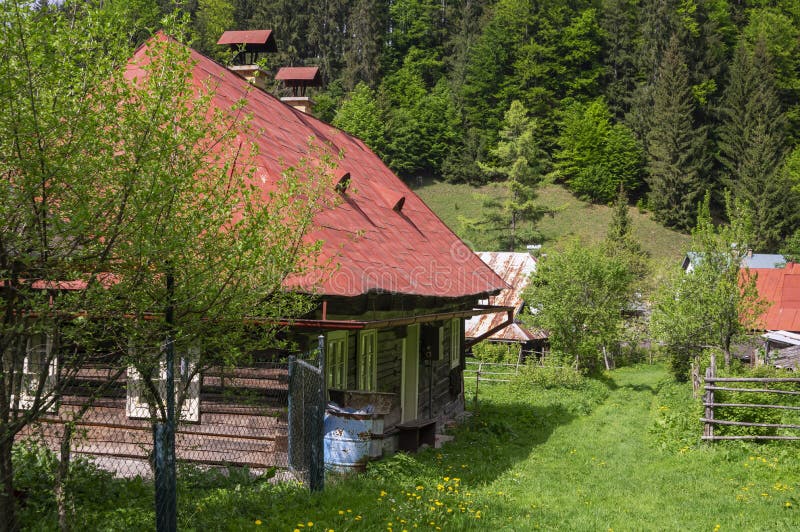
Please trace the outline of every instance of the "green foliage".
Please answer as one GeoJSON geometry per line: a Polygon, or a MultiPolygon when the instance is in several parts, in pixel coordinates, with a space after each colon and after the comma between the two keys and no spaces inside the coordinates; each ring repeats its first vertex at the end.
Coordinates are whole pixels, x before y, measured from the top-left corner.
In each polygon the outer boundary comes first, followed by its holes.
{"type": "Polygon", "coordinates": [[[374,93],[365,83],[359,83],[342,104],[333,120],[333,124],[356,136],[362,140],[376,152],[381,153],[384,147],[385,129],[384,121],[374,93]]]}
{"type": "Polygon", "coordinates": [[[620,187],[633,192],[641,186],[643,155],[641,148],[628,128],[622,124],[611,124],[611,112],[601,98],[587,105],[575,104],[565,111],[558,143],[560,150],[554,155],[557,178],[565,181],[567,185],[577,196],[597,202],[605,203],[612,202],[620,187]]]}
{"type": "Polygon", "coordinates": [[[198,50],[219,60],[224,60],[229,54],[228,50],[221,49],[216,44],[223,32],[234,27],[234,5],[227,0],[198,0],[198,6],[194,23],[196,35],[196,39],[193,44],[198,50]]]}
{"type": "Polygon", "coordinates": [[[731,364],[731,344],[736,337],[756,328],[756,322],[764,307],[755,288],[755,278],[740,274],[740,265],[747,251],[748,229],[747,219],[731,212],[732,225],[716,227],[711,221],[709,209],[710,198],[708,192],[698,214],[698,223],[692,235],[692,249],[695,254],[693,270],[686,273],[676,267],[661,284],[654,295],[651,329],[655,338],[664,344],[670,356],[674,377],[682,381],[688,380],[688,367],[707,348],[723,354],[726,367],[731,364]]]}
{"type": "Polygon", "coordinates": [[[524,245],[537,241],[539,237],[534,225],[544,215],[545,209],[535,202],[536,196],[535,188],[541,179],[542,169],[542,153],[536,135],[536,123],[527,116],[527,110],[520,102],[515,100],[506,114],[500,142],[491,153],[496,163],[494,165],[479,163],[480,168],[489,175],[500,176],[506,179],[509,192],[508,197],[504,198],[485,197],[483,204],[484,211],[481,219],[472,222],[473,228],[482,231],[489,231],[497,235],[497,239],[501,249],[513,251],[524,245]]]}
{"type": "Polygon", "coordinates": [[[510,344],[484,341],[476,344],[472,348],[472,353],[475,358],[482,362],[516,364],[519,360],[520,348],[518,344],[510,344]]]}
{"type": "MultiPolygon", "coordinates": [[[[773,424],[798,424],[800,417],[795,411],[753,407],[724,407],[714,411],[716,417],[732,421],[773,424]]],[[[749,404],[765,404],[791,406],[800,406],[797,396],[768,393],[729,391],[714,391],[714,400],[718,403],[749,404]]],[[[772,427],[753,427],[722,425],[716,425],[714,435],[796,435],[794,431],[772,427]]],[[[769,366],[763,366],[748,368],[734,366],[730,371],[718,372],[720,377],[786,378],[786,371],[769,366]]],[[[765,388],[788,391],[798,391],[796,383],[778,383],[765,384],[759,383],[732,383],[728,386],[738,388],[765,388]]]]}
{"type": "Polygon", "coordinates": [[[536,310],[529,320],[536,326],[549,331],[554,357],[562,356],[568,366],[573,360],[582,368],[597,372],[601,369],[602,349],[608,349],[617,343],[621,337],[623,318],[622,314],[631,300],[633,275],[627,262],[606,253],[603,247],[583,245],[574,240],[564,251],[550,254],[538,263],[537,270],[525,292],[525,302],[536,310]]]}
{"type": "Polygon", "coordinates": [[[677,382],[673,379],[665,379],[656,386],[656,396],[651,408],[652,421],[649,431],[656,445],[662,449],[674,452],[684,452],[697,444],[700,426],[697,420],[702,417],[703,408],[699,400],[693,398],[689,384],[677,382]]]}
{"type": "Polygon", "coordinates": [[[636,281],[642,282],[649,272],[648,255],[642,248],[641,244],[634,235],[633,220],[629,211],[628,198],[625,189],[620,185],[616,201],[613,207],[612,216],[605,242],[609,255],[617,257],[628,263],[630,270],[636,281]]]}
{"type": "Polygon", "coordinates": [[[750,245],[761,252],[773,252],[798,222],[793,207],[798,198],[791,188],[791,181],[781,169],[786,148],[784,116],[774,88],[770,57],[763,41],[758,41],[751,51],[742,40],[736,48],[730,74],[730,81],[723,95],[721,112],[723,121],[718,130],[719,158],[724,168],[722,181],[732,192],[736,200],[747,206],[752,216],[753,233],[750,245]]]}
{"type": "Polygon", "coordinates": [[[647,141],[649,181],[650,188],[649,203],[656,218],[667,226],[687,230],[693,226],[696,216],[695,208],[702,192],[706,189],[706,173],[708,169],[708,157],[706,153],[706,128],[695,124],[693,118],[694,106],[686,64],[680,52],[678,39],[673,37],[664,55],[653,88],[653,104],[647,141]]]}

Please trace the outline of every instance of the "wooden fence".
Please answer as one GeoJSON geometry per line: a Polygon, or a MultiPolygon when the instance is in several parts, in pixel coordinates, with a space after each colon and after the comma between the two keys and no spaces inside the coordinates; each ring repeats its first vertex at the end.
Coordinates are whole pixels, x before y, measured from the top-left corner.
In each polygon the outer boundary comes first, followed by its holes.
{"type": "Polygon", "coordinates": [[[732,392],[748,394],[768,394],[774,396],[800,396],[800,378],[751,378],[715,377],[713,367],[709,367],[706,372],[705,379],[705,391],[703,399],[704,415],[700,420],[705,424],[702,439],[707,441],[730,440],[800,440],[800,435],[757,434],[735,435],[715,435],[715,426],[729,426],[770,429],[774,431],[781,430],[800,430],[800,425],[784,423],[771,423],[740,421],[725,419],[723,414],[728,413],[733,409],[740,408],[791,411],[800,411],[800,406],[737,402],[718,402],[714,392],[732,392]],[[774,389],[769,386],[780,383],[795,384],[796,390],[774,389]],[[749,384],[757,387],[747,387],[742,384],[749,384]]]}

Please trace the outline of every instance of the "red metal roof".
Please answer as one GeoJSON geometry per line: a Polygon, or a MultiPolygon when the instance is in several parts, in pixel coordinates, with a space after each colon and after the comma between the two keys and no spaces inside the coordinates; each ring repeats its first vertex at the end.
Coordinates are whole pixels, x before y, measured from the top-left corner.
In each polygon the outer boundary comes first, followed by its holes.
{"type": "MultiPolygon", "coordinates": [[[[350,184],[341,202],[320,212],[307,239],[323,242],[319,264],[332,257],[338,268],[289,279],[286,284],[289,289],[322,294],[353,297],[373,291],[423,296],[450,297],[478,296],[497,292],[508,285],[487,266],[360,140],[332,126],[292,108],[271,95],[256,89],[246,81],[228,73],[225,67],[192,50],[193,82],[199,90],[207,81],[215,91],[214,104],[221,109],[229,109],[242,100],[246,100],[242,113],[253,116],[247,140],[258,145],[256,184],[267,194],[287,166],[296,165],[309,156],[308,143],[312,137],[315,145],[339,162],[339,173],[350,173],[350,184]],[[395,209],[400,197],[404,198],[400,209],[395,209]]],[[[136,52],[127,69],[128,78],[143,77],[140,65],[148,60],[145,45],[136,52]]]]}
{"type": "Polygon", "coordinates": [[[761,317],[761,327],[766,330],[800,331],[800,264],[788,262],[784,268],[776,269],[749,269],[750,274],[756,276],[756,284],[759,295],[769,303],[769,308],[761,317]]]}
{"type": "Polygon", "coordinates": [[[276,80],[293,81],[307,81],[320,82],[319,73],[319,67],[281,67],[278,71],[275,77],[276,80]]]}
{"type": "Polygon", "coordinates": [[[242,44],[263,45],[267,44],[272,34],[272,30],[230,30],[224,32],[216,44],[221,45],[238,45],[242,44]]]}
{"type": "MultiPolygon", "coordinates": [[[[530,276],[536,269],[536,259],[528,253],[496,252],[477,252],[478,256],[510,286],[497,295],[489,298],[488,303],[492,305],[513,307],[515,311],[515,316],[521,312],[524,303],[522,295],[528,283],[530,276]]],[[[517,323],[513,323],[489,337],[490,340],[526,342],[531,340],[547,338],[547,334],[540,330],[531,330],[517,323]]],[[[465,337],[470,338],[476,338],[505,321],[506,315],[501,313],[474,316],[467,320],[465,326],[465,337]]]]}

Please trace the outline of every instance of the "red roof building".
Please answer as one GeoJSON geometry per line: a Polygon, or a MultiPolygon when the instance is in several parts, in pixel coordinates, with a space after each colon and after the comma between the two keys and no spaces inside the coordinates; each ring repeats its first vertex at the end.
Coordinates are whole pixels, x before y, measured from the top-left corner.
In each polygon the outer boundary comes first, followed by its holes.
{"type": "MultiPolygon", "coordinates": [[[[335,265],[308,275],[291,277],[285,284],[286,289],[317,295],[321,303],[313,314],[289,322],[291,334],[301,349],[314,347],[317,334],[325,334],[327,382],[332,397],[344,398],[378,393],[390,398],[384,421],[386,431],[398,424],[422,419],[443,421],[463,410],[464,319],[471,316],[510,310],[484,307],[477,303],[507,287],[506,283],[456,236],[361,140],[286,104],[208,58],[192,50],[193,84],[199,89],[207,87],[214,91],[213,104],[224,111],[243,101],[242,113],[251,116],[246,142],[256,144],[254,183],[268,196],[286,168],[325,155],[337,161],[336,177],[328,194],[339,200],[317,214],[307,239],[322,242],[318,263],[335,265]],[[310,154],[309,141],[322,152],[310,154]]],[[[148,60],[146,44],[135,53],[126,73],[130,80],[143,76],[141,65],[148,60]]],[[[268,40],[268,35],[259,34],[257,41],[268,40]]],[[[242,34],[230,37],[242,43],[242,34]]],[[[298,72],[310,76],[310,69],[298,72]]]]}
{"type": "MultiPolygon", "coordinates": [[[[319,214],[310,238],[324,242],[323,259],[333,258],[340,268],[325,277],[293,279],[291,289],[331,296],[355,297],[373,293],[401,294],[440,298],[485,297],[506,287],[505,283],[466,246],[361,140],[283,103],[277,98],[252,86],[211,59],[192,50],[191,58],[194,63],[194,84],[199,88],[207,82],[216,93],[215,104],[221,109],[230,109],[237,101],[246,100],[243,112],[252,115],[250,140],[258,145],[256,182],[267,191],[287,166],[295,165],[308,156],[308,143],[310,139],[334,158],[344,154],[338,164],[340,171],[350,174],[350,183],[338,205],[319,214]]],[[[145,46],[136,52],[128,72],[130,78],[143,75],[139,66],[147,59],[145,46]]]]}
{"type": "Polygon", "coordinates": [[[765,330],[780,330],[794,332],[800,332],[800,264],[788,262],[784,268],[767,268],[749,269],[750,274],[756,277],[756,284],[759,296],[768,302],[769,308],[761,317],[761,327],[765,330]]]}

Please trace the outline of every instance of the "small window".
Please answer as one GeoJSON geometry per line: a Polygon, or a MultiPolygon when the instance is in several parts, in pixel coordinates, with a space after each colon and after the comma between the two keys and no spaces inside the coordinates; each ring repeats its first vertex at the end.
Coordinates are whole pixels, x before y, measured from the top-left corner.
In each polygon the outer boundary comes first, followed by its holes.
{"type": "MultiPolygon", "coordinates": [[[[188,422],[199,422],[200,414],[199,404],[200,386],[200,374],[196,370],[196,362],[199,358],[200,352],[199,347],[190,347],[176,362],[174,378],[175,384],[176,404],[181,404],[180,415],[180,420],[188,422]]],[[[134,366],[128,366],[127,371],[126,415],[131,418],[140,419],[151,419],[150,405],[149,405],[142,376],[134,366]]],[[[157,376],[153,378],[153,383],[160,397],[164,398],[166,394],[166,361],[163,354],[159,364],[159,371],[157,376]]],[[[132,356],[135,352],[134,347],[129,347],[129,352],[132,356]]]]}
{"type": "Polygon", "coordinates": [[[333,331],[327,334],[326,351],[325,356],[326,360],[327,382],[327,388],[346,389],[347,385],[347,331],[333,331]]]}
{"type": "Polygon", "coordinates": [[[377,391],[377,330],[359,331],[359,344],[357,373],[358,389],[368,391],[377,391]]]}
{"type": "MultiPolygon", "coordinates": [[[[19,408],[25,410],[32,409],[43,377],[45,379],[40,396],[43,403],[48,401],[55,388],[57,375],[57,359],[53,351],[53,335],[44,333],[37,333],[29,336],[27,340],[26,352],[23,364],[23,375],[19,399],[19,408]]],[[[55,411],[57,403],[53,402],[49,411],[55,411]]]]}
{"type": "Polygon", "coordinates": [[[450,351],[450,364],[451,368],[455,368],[459,366],[461,361],[461,320],[457,318],[451,320],[450,351]]]}

